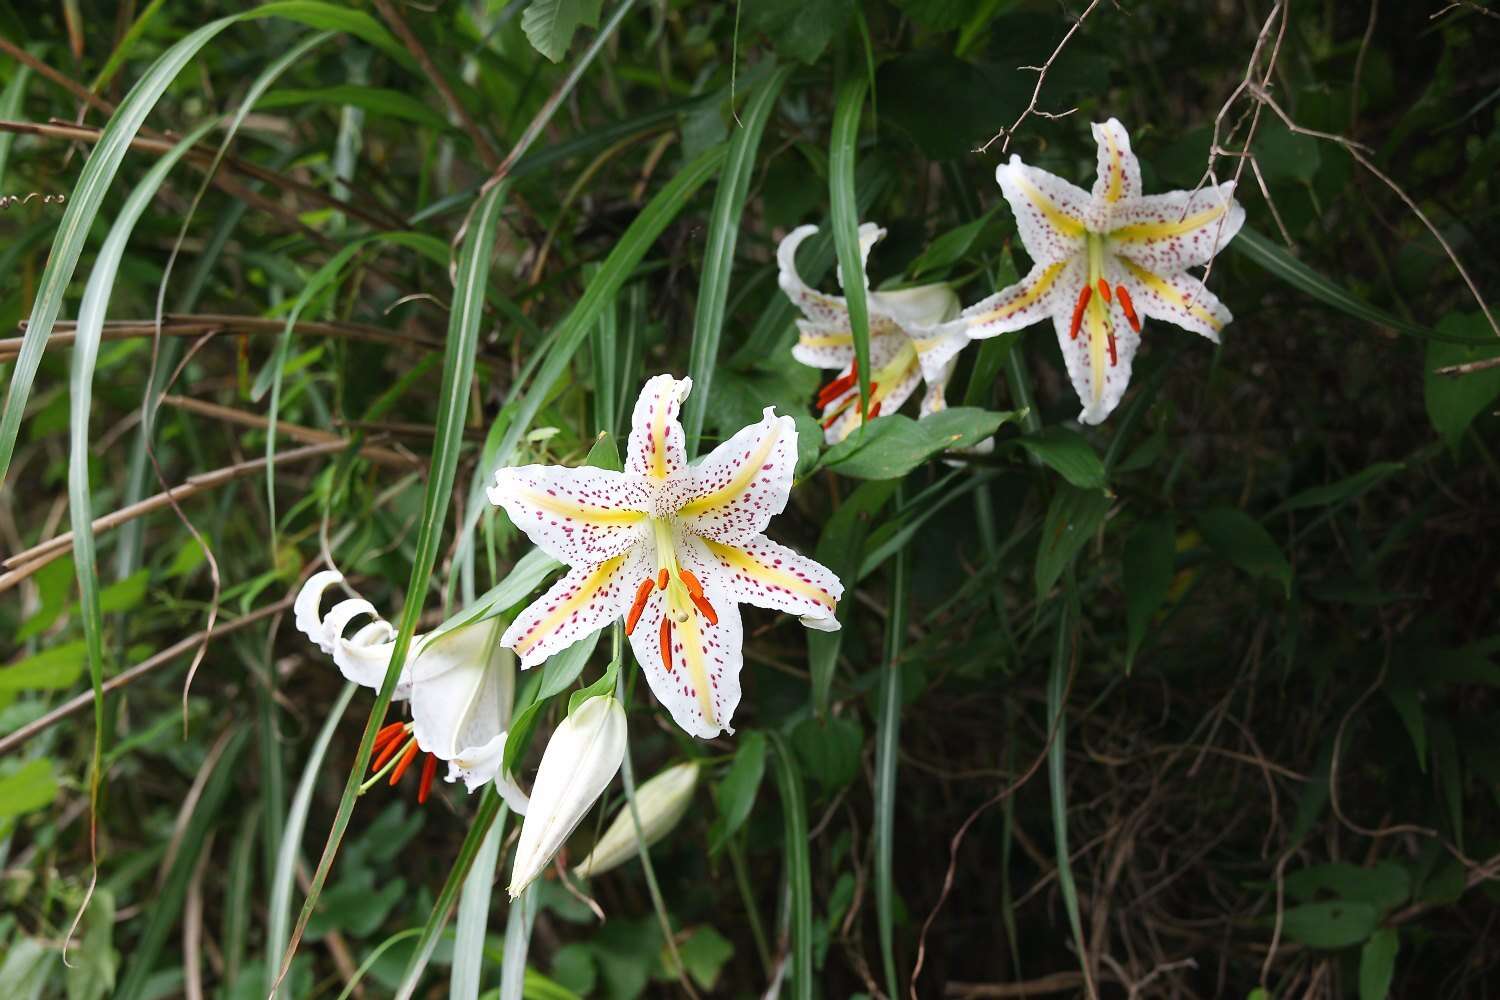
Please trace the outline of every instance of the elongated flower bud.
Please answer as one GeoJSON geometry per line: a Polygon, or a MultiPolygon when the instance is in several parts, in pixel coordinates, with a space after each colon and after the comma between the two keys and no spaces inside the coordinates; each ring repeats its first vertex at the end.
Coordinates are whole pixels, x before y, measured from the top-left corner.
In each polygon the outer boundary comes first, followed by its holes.
{"type": "Polygon", "coordinates": [[[668,768],[641,785],[636,793],[636,808],[639,816],[641,837],[637,839],[635,823],[628,802],[617,812],[610,825],[587,858],[574,869],[574,874],[583,877],[595,876],[616,867],[637,855],[642,845],[648,848],[663,838],[680,821],[691,801],[700,773],[700,766],[695,762],[687,762],[668,768]]]}
{"type": "Polygon", "coordinates": [[[626,717],[622,705],[611,696],[598,696],[585,702],[560,724],[549,740],[539,767],[519,841],[509,889],[510,897],[516,898],[545,867],[607,787],[622,764],[626,745],[626,717]]]}

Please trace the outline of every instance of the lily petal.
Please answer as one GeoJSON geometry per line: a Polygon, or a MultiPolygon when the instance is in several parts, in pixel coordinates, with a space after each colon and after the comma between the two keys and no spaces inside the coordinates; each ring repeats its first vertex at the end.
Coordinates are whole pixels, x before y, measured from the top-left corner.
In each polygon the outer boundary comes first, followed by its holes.
{"type": "Polygon", "coordinates": [[[689,547],[706,590],[710,578],[735,601],[799,616],[804,625],[826,631],[838,630],[839,624],[834,615],[844,588],[838,577],[823,565],[763,536],[756,536],[734,545],[712,539],[690,540],[689,547]]]}
{"type": "Polygon", "coordinates": [[[741,696],[739,675],[742,664],[742,627],[738,605],[711,565],[693,559],[692,539],[678,539],[677,550],[685,559],[685,565],[699,577],[705,598],[716,611],[717,623],[712,625],[700,614],[689,614],[684,622],[667,619],[668,628],[662,627],[667,608],[666,591],[653,589],[629,638],[635,658],[640,663],[652,692],[684,731],[705,740],[733,730],[730,723],[741,696]],[[670,662],[663,660],[663,645],[668,646],[670,662]]]}
{"type": "Polygon", "coordinates": [[[1141,197],[1142,188],[1139,161],[1132,152],[1128,132],[1116,118],[1110,118],[1105,122],[1092,124],[1092,133],[1098,145],[1098,166],[1097,177],[1092,192],[1095,199],[1114,205],[1141,197]]]}
{"type": "Polygon", "coordinates": [[[1147,316],[1165,321],[1203,336],[1218,344],[1220,330],[1233,319],[1228,308],[1196,278],[1186,273],[1158,274],[1125,257],[1117,258],[1123,277],[1123,283],[1128,290],[1138,311],[1147,316]]]}
{"type": "Polygon", "coordinates": [[[451,783],[462,779],[470,793],[482,784],[482,775],[492,775],[497,790],[511,811],[523,816],[528,812],[529,799],[516,782],[502,771],[503,762],[508,736],[503,730],[483,745],[465,749],[450,762],[445,780],[451,783]]]}
{"type": "Polygon", "coordinates": [[[1085,244],[1085,233],[1090,227],[1092,203],[1089,193],[1051,173],[1025,164],[1014,154],[1009,163],[997,166],[996,177],[1017,221],[1018,232],[1027,251],[1035,263],[1044,265],[1063,261],[1081,253],[1085,244]]]}
{"type": "MultiPolygon", "coordinates": [[[[335,604],[326,615],[319,615],[319,604],[328,587],[343,579],[342,574],[329,570],[315,574],[305,583],[294,604],[294,620],[298,628],[324,652],[331,655],[336,665],[347,680],[378,691],[382,684],[394,650],[395,629],[380,617],[372,604],[361,598],[349,598],[335,604]],[[352,621],[360,616],[370,616],[372,621],[361,627],[352,638],[345,638],[343,633],[352,621]]],[[[404,700],[409,696],[410,682],[408,666],[420,648],[425,637],[415,636],[393,693],[394,700],[404,700]]]]}
{"type": "Polygon", "coordinates": [[[848,327],[847,308],[843,297],[827,295],[812,288],[805,283],[797,270],[795,259],[796,251],[802,242],[817,231],[817,226],[808,225],[794,228],[779,244],[777,254],[779,287],[812,323],[827,326],[841,326],[847,333],[848,327]]]}
{"type": "Polygon", "coordinates": [[[773,407],[764,408],[762,421],[739,431],[691,468],[675,492],[678,503],[677,516],[687,530],[729,542],[761,533],[774,516],[784,511],[792,484],[797,457],[797,429],[792,417],[775,415],[773,407]]]}
{"type": "MultiPolygon", "coordinates": [[[[869,403],[872,413],[878,404],[879,410],[876,415],[893,413],[903,405],[923,380],[919,356],[914,355],[909,365],[893,375],[877,382],[869,403]]],[[[845,439],[865,421],[859,409],[857,382],[842,394],[830,400],[825,413],[837,412],[838,416],[825,427],[825,443],[832,445],[845,439]]],[[[871,366],[878,371],[891,360],[897,351],[883,350],[877,354],[876,343],[871,341],[871,366]]],[[[905,342],[892,340],[898,347],[905,346],[905,342]]]]}
{"type": "Polygon", "coordinates": [[[1114,228],[1109,234],[1110,251],[1157,273],[1168,274],[1208,263],[1240,230],[1245,220],[1245,210],[1233,197],[1234,181],[1228,181],[1218,186],[1193,192],[1181,191],[1141,197],[1116,206],[1112,218],[1114,228]]]}
{"type": "Polygon", "coordinates": [[[961,303],[956,293],[947,282],[939,282],[888,291],[870,292],[869,300],[872,312],[888,316],[909,333],[914,334],[923,329],[945,322],[958,314],[961,303]]]}
{"type": "Polygon", "coordinates": [[[487,491],[491,502],[504,508],[511,521],[539,547],[558,560],[572,565],[597,563],[623,553],[647,535],[651,497],[647,488],[637,477],[604,469],[532,465],[498,469],[495,484],[487,491]]]}
{"type": "Polygon", "coordinates": [[[344,580],[343,574],[335,570],[323,570],[308,577],[294,602],[294,625],[325,653],[332,653],[331,645],[324,636],[323,621],[319,609],[323,595],[329,587],[344,580]]]}
{"type": "Polygon", "coordinates": [[[915,338],[913,342],[918,352],[918,361],[927,387],[921,403],[920,415],[924,416],[946,408],[945,394],[946,386],[955,369],[958,355],[970,340],[965,323],[953,322],[930,328],[926,335],[915,338]]]}
{"type": "MultiPolygon", "coordinates": [[[[1059,345],[1072,383],[1083,407],[1078,419],[1085,424],[1099,424],[1116,408],[1128,385],[1135,355],[1140,343],[1140,333],[1131,326],[1117,295],[1106,301],[1098,296],[1090,296],[1077,337],[1072,337],[1071,310],[1055,312],[1053,318],[1059,345]],[[1109,346],[1112,336],[1114,345],[1112,356],[1109,346]]],[[[1123,273],[1110,262],[1106,262],[1106,279],[1114,284],[1123,281],[1123,273]]]]}
{"type": "Polygon", "coordinates": [[[853,339],[846,320],[842,325],[822,325],[806,320],[797,320],[799,341],[791,350],[795,360],[810,367],[829,369],[847,368],[854,361],[853,339]]]}
{"type": "Polygon", "coordinates": [[[968,326],[968,336],[975,339],[986,339],[1004,333],[1022,329],[1064,309],[1071,309],[1086,278],[1086,264],[1081,256],[1072,259],[1037,265],[1020,281],[964,309],[959,318],[968,326]]]}
{"type": "Polygon", "coordinates": [[[517,652],[523,669],[534,666],[607,624],[624,613],[632,597],[635,583],[656,568],[646,557],[647,548],[644,544],[601,562],[577,566],[564,575],[544,594],[525,608],[507,628],[499,643],[517,652]]]}
{"type": "Polygon", "coordinates": [[[461,775],[470,791],[494,778],[499,760],[482,748],[489,747],[504,728],[502,722],[513,698],[514,670],[511,654],[498,644],[498,619],[490,619],[429,637],[413,661],[411,702],[413,733],[421,750],[450,762],[449,781],[461,775]]]}
{"type": "Polygon", "coordinates": [[[661,480],[681,471],[686,465],[685,436],[678,418],[681,403],[688,395],[692,386],[691,378],[676,379],[663,373],[650,379],[643,388],[633,409],[632,428],[629,438],[626,470],[636,475],[661,480]]]}
{"type": "MultiPolygon", "coordinates": [[[[861,268],[864,286],[868,290],[869,286],[868,269],[868,257],[873,246],[886,236],[886,229],[873,223],[866,222],[859,225],[857,232],[858,243],[861,259],[861,268]]],[[[847,285],[841,265],[836,265],[836,273],[838,282],[841,287],[846,289],[847,285]]]]}

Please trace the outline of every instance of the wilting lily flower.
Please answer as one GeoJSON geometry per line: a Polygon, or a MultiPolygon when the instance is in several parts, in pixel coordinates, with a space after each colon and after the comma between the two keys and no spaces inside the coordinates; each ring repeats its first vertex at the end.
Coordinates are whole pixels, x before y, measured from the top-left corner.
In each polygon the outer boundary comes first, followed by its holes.
{"type": "Polygon", "coordinates": [[[635,801],[640,824],[640,838],[628,802],[622,806],[589,855],[574,870],[574,874],[583,877],[593,877],[614,868],[637,855],[642,846],[648,848],[662,839],[681,819],[691,802],[701,768],[696,762],[686,762],[667,769],[642,784],[636,792],[635,801]]]}
{"type": "MultiPolygon", "coordinates": [[[[381,729],[376,739],[372,770],[390,769],[390,785],[398,783],[420,752],[426,754],[417,796],[425,803],[440,759],[448,764],[447,781],[463,780],[470,791],[493,779],[514,809],[524,811],[525,796],[500,772],[506,737],[503,721],[509,718],[514,689],[514,668],[510,653],[499,644],[499,619],[487,619],[413,637],[393,697],[410,702],[411,722],[394,722],[381,729]]],[[[378,691],[394,650],[396,631],[364,598],[345,599],[320,616],[319,608],[324,592],[344,577],[331,569],[310,576],[294,603],[295,625],[333,659],[348,680],[378,691]],[[347,639],[342,633],[361,616],[370,620],[347,639]]]]}
{"type": "Polygon", "coordinates": [[[508,891],[513,899],[540,873],[599,798],[623,763],[626,744],[626,717],[622,705],[612,696],[596,696],[585,701],[557,727],[545,748],[522,827],[508,891]]]}
{"type": "Polygon", "coordinates": [[[1079,420],[1092,425],[1103,421],[1119,402],[1128,383],[1144,317],[1164,320],[1218,342],[1220,329],[1232,319],[1229,310],[1186,269],[1208,263],[1242,227],[1245,211],[1233,198],[1233,181],[1202,190],[1143,195],[1139,165],[1124,127],[1114,118],[1091,127],[1098,146],[1098,175],[1091,194],[1046,171],[1025,165],[1016,155],[996,169],[997,180],[1016,217],[1019,235],[1035,266],[1020,282],[962,311],[971,337],[987,338],[1052,317],[1072,384],[1084,406],[1079,420]]]}
{"type": "Polygon", "coordinates": [[[761,534],[786,504],[798,452],[794,420],[766,409],[761,422],[741,430],[696,464],[688,467],[678,411],[692,383],[663,374],[648,381],[635,405],[625,471],[533,465],[500,469],[488,496],[545,552],[572,567],[555,585],[518,615],[500,641],[520,655],[522,668],[532,667],[620,616],[652,690],[686,732],[706,739],[727,730],[741,694],[742,636],[739,603],[797,614],[809,628],[838,629],[834,613],[843,585],[830,570],[761,534]]]}
{"type": "MultiPolygon", "coordinates": [[[[867,415],[860,414],[857,371],[851,327],[845,297],[822,294],[806,285],[796,269],[795,256],[798,246],[818,228],[813,226],[801,226],[783,238],[777,253],[780,287],[806,317],[798,322],[799,342],[792,350],[795,359],[811,367],[840,370],[840,374],[821,390],[817,399],[828,444],[840,442],[865,420],[896,411],[924,379],[927,386],[919,411],[922,416],[945,408],[944,391],[967,339],[962,327],[942,326],[957,314],[960,301],[947,283],[935,283],[888,292],[868,292],[870,387],[867,415]]],[[[869,222],[858,227],[862,261],[867,261],[870,248],[885,235],[885,230],[869,222]]]]}

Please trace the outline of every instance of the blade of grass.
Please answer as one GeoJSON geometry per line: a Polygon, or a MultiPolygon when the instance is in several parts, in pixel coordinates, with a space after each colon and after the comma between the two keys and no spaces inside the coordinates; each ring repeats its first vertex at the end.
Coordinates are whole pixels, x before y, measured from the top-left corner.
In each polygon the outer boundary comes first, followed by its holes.
{"type": "Polygon", "coordinates": [[[829,161],[830,209],[833,235],[850,322],[858,374],[861,413],[868,409],[869,389],[869,323],[865,276],[858,238],[859,217],[855,187],[855,168],[857,135],[868,85],[868,78],[852,76],[845,80],[838,92],[831,131],[829,161]]]}
{"type": "Polygon", "coordinates": [[[1075,618],[1076,583],[1070,567],[1066,581],[1065,593],[1059,605],[1056,640],[1046,690],[1048,732],[1053,734],[1047,752],[1047,770],[1059,884],[1089,998],[1097,996],[1082,930],[1076,884],[1071,866],[1068,831],[1066,776],[1066,732],[1065,701],[1071,665],[1073,622],[1075,618]]]}
{"type": "Polygon", "coordinates": [[[530,939],[538,906],[538,886],[534,884],[525,889],[520,897],[513,901],[509,909],[503,951],[499,1000],[521,1000],[525,997],[526,975],[526,961],[530,939]]]}
{"type": "MultiPolygon", "coordinates": [[[[900,652],[905,633],[909,570],[907,549],[903,547],[895,551],[885,642],[885,662],[881,681],[881,707],[877,726],[874,801],[874,875],[879,943],[887,991],[890,997],[900,997],[894,953],[894,907],[895,893],[893,881],[894,821],[897,787],[897,770],[902,706],[900,652]]],[[[899,489],[895,501],[900,506],[901,498],[899,489]]]]}
{"type": "Polygon", "coordinates": [[[488,924],[494,881],[505,831],[505,823],[493,823],[485,836],[463,883],[458,905],[449,992],[450,1000],[475,1000],[480,992],[485,939],[488,924]]]}
{"type": "Polygon", "coordinates": [[[811,1000],[814,995],[812,956],[812,897],[807,815],[800,772],[790,748],[780,734],[773,731],[767,734],[773,750],[778,788],[782,804],[787,875],[791,895],[790,910],[790,928],[793,989],[791,994],[794,1000],[811,1000]]]}
{"type": "MultiPolygon", "coordinates": [[[[0,118],[14,120],[19,118],[32,69],[21,63],[0,96],[0,118]]],[[[0,188],[3,188],[10,152],[17,135],[11,132],[0,133],[0,188]]],[[[39,48],[32,54],[39,54],[43,51],[39,48]]]]}
{"type": "Polygon", "coordinates": [[[737,242],[750,181],[760,143],[769,115],[792,68],[788,66],[777,69],[756,89],[745,107],[741,128],[733,135],[719,179],[710,218],[690,349],[689,372],[695,388],[684,404],[683,420],[688,458],[696,453],[721,337],[737,242]]]}
{"type": "Polygon", "coordinates": [[[484,302],[484,290],[496,237],[499,209],[509,186],[501,183],[482,196],[460,254],[445,351],[443,374],[436,413],[432,458],[404,604],[390,663],[369,717],[325,846],[276,978],[276,986],[284,978],[322,890],[351,817],[363,775],[368,766],[376,733],[385,719],[401,669],[421,615],[450,502],[466,414],[484,302]]]}

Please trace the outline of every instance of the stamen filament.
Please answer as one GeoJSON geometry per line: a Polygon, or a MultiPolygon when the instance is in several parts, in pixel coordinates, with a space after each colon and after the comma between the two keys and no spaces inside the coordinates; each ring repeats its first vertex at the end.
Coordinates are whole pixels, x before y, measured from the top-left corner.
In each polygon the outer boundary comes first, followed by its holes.
{"type": "Polygon", "coordinates": [[[834,399],[845,392],[856,383],[858,376],[858,366],[856,362],[851,365],[851,371],[835,379],[823,387],[820,391],[817,400],[817,406],[821,408],[825,407],[834,399]]]}
{"type": "Polygon", "coordinates": [[[639,586],[635,598],[627,618],[625,629],[627,635],[631,634],[638,622],[653,588],[655,581],[648,575],[639,586]]]}
{"type": "Polygon", "coordinates": [[[1089,285],[1085,285],[1081,290],[1075,305],[1071,318],[1069,334],[1070,340],[1076,340],[1079,334],[1085,310],[1089,302],[1093,290],[1089,285]]]}

